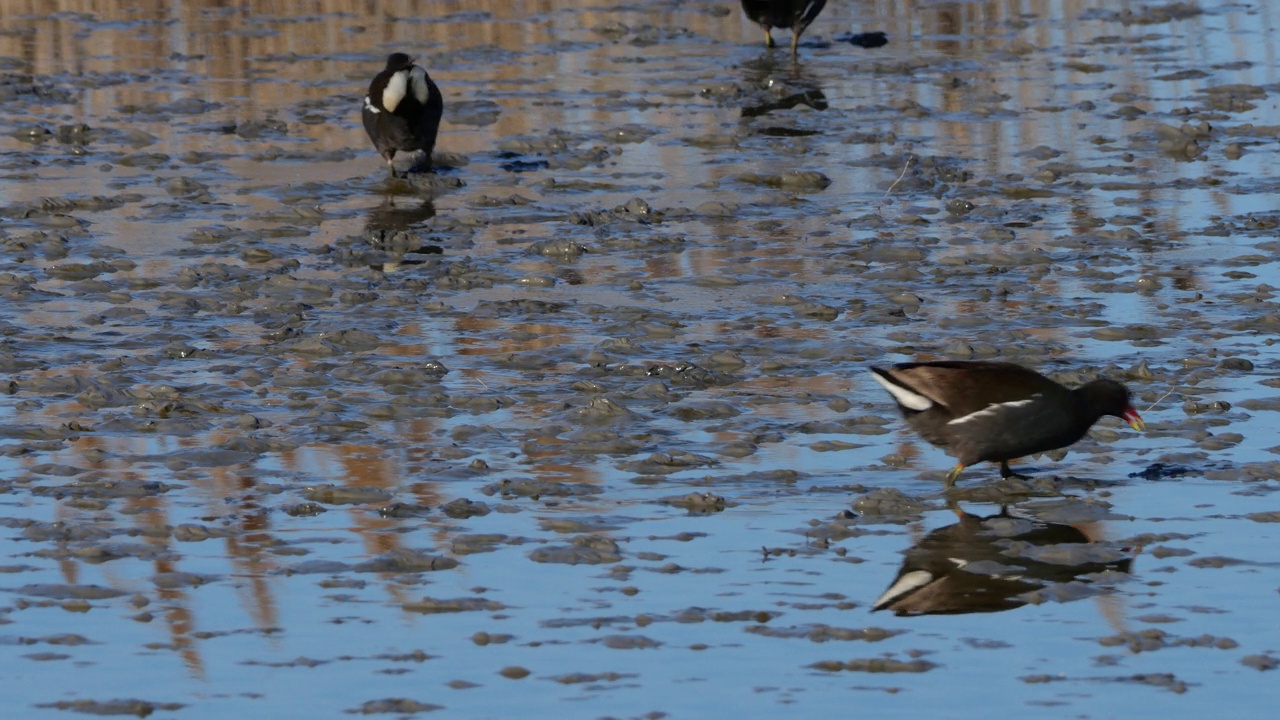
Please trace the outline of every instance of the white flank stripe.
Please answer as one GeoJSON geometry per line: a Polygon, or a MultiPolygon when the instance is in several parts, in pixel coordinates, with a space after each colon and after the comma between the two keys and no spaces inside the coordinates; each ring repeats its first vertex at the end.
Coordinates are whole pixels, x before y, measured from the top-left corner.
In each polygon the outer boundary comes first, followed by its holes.
{"type": "Polygon", "coordinates": [[[949,425],[955,425],[962,424],[969,421],[997,415],[1000,411],[1024,406],[1032,403],[1041,395],[1037,394],[1027,399],[1002,403],[992,403],[983,409],[952,420],[947,423],[949,425]]]}
{"type": "Polygon", "coordinates": [[[414,66],[411,69],[410,84],[413,94],[419,104],[426,105],[429,95],[426,72],[422,67],[414,66]]]}
{"type": "Polygon", "coordinates": [[[373,105],[369,96],[365,96],[364,101],[364,109],[376,114],[381,112],[377,107],[373,105]]]}
{"type": "Polygon", "coordinates": [[[934,578],[932,574],[923,570],[916,570],[905,573],[894,582],[872,605],[872,609],[881,609],[894,600],[929,584],[934,578]]]}
{"type": "Polygon", "coordinates": [[[928,398],[889,381],[876,372],[872,372],[873,378],[893,396],[898,403],[911,410],[922,411],[929,409],[934,403],[928,398]]]}
{"type": "Polygon", "coordinates": [[[398,71],[392,75],[382,93],[382,106],[389,112],[393,112],[406,95],[410,71],[406,69],[398,71]]]}

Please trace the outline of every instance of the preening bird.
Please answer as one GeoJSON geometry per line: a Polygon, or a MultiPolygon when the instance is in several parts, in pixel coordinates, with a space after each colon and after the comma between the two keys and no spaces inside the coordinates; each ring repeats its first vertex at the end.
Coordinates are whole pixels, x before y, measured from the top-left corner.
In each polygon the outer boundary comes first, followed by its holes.
{"type": "Polygon", "coordinates": [[[406,53],[393,53],[387,59],[385,68],[374,77],[364,99],[362,114],[363,124],[376,149],[386,160],[392,176],[396,176],[394,157],[397,152],[423,151],[426,155],[414,165],[430,165],[443,109],[443,101],[441,93],[424,68],[415,64],[406,53]]]}

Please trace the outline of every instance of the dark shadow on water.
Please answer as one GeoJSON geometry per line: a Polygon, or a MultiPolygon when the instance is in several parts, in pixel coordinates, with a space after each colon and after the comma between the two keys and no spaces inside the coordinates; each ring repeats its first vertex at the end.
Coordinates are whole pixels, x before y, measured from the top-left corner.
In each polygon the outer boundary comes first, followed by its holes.
{"type": "Polygon", "coordinates": [[[904,561],[889,588],[874,602],[872,610],[892,610],[896,615],[957,614],[1006,611],[1029,603],[1028,594],[1054,584],[1073,582],[1091,574],[1106,571],[1129,572],[1133,560],[1128,553],[1101,543],[1094,544],[1085,532],[1072,525],[1048,523],[1009,514],[1004,506],[998,514],[985,517],[967,513],[954,504],[950,505],[960,522],[930,532],[906,552],[904,561]]]}
{"type": "Polygon", "coordinates": [[[507,172],[519,173],[542,169],[549,167],[549,161],[536,157],[530,158],[523,154],[512,151],[501,151],[496,156],[500,163],[500,167],[507,172]]]}
{"type": "Polygon", "coordinates": [[[888,44],[888,38],[886,33],[882,31],[871,31],[862,33],[838,35],[835,39],[836,42],[846,42],[855,46],[867,49],[872,49],[882,47],[888,44]]]}
{"type": "Polygon", "coordinates": [[[1169,480],[1191,474],[1195,474],[1197,471],[1187,466],[1170,463],[1169,464],[1157,462],[1149,465],[1141,471],[1128,474],[1128,478],[1139,478],[1151,481],[1169,480]]]}

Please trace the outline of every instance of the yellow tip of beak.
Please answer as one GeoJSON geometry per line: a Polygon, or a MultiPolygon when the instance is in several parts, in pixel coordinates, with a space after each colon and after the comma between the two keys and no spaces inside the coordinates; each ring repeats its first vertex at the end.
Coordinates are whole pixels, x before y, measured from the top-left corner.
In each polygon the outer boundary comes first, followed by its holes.
{"type": "Polygon", "coordinates": [[[1131,408],[1126,410],[1123,417],[1134,430],[1141,432],[1145,430],[1145,423],[1136,411],[1131,408]]]}

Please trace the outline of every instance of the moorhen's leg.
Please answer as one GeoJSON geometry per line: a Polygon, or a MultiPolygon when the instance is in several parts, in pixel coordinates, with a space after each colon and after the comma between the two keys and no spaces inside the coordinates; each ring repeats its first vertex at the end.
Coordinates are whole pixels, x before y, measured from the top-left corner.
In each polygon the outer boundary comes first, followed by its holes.
{"type": "Polygon", "coordinates": [[[947,473],[945,484],[945,488],[949,489],[953,487],[966,466],[962,463],[958,463],[947,473]]]}
{"type": "Polygon", "coordinates": [[[765,27],[764,29],[766,41],[766,47],[771,49],[777,46],[772,36],[770,27],[765,27]]]}
{"type": "Polygon", "coordinates": [[[1022,480],[1027,480],[1031,477],[1013,471],[1009,466],[1008,461],[1001,461],[1000,468],[1001,477],[1005,479],[1012,478],[1022,480]]]}
{"type": "Polygon", "coordinates": [[[408,177],[410,173],[431,173],[433,169],[432,159],[429,153],[423,152],[417,154],[412,164],[407,170],[405,176],[408,177]]]}
{"type": "Polygon", "coordinates": [[[791,43],[791,54],[795,59],[798,54],[798,44],[800,36],[800,32],[793,32],[791,43]]]}

